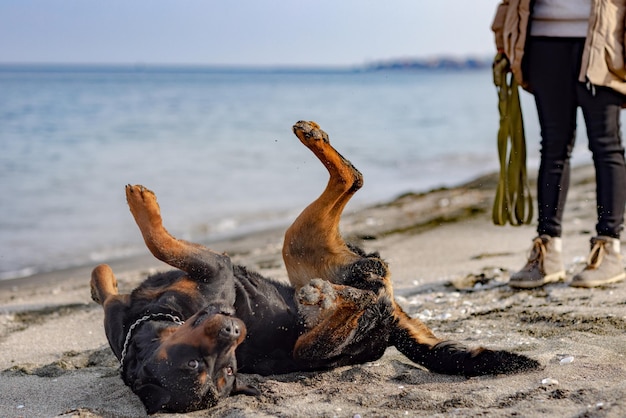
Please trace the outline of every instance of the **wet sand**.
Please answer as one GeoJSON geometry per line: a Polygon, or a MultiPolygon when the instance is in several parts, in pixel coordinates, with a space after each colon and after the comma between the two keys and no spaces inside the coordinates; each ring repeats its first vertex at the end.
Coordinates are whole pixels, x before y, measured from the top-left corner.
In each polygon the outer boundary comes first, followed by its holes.
{"type": "MultiPolygon", "coordinates": [[[[347,213],[342,224],[343,234],[369,250],[378,250],[390,265],[397,298],[410,314],[423,320],[441,337],[457,340],[471,346],[479,345],[516,351],[540,360],[543,369],[510,376],[489,376],[470,378],[433,374],[411,362],[391,347],[379,361],[322,372],[270,376],[244,375],[243,379],[257,386],[263,394],[258,397],[237,396],[224,400],[213,409],[191,413],[184,416],[249,417],[290,416],[339,417],[392,417],[417,416],[626,417],[626,283],[595,289],[575,289],[562,282],[535,290],[514,291],[506,285],[509,273],[523,266],[536,226],[501,227],[491,224],[491,206],[495,188],[495,176],[487,176],[461,187],[401,197],[388,203],[347,213]]],[[[118,376],[117,363],[107,344],[102,324],[102,308],[90,300],[89,281],[91,266],[0,283],[0,415],[4,417],[133,417],[145,415],[142,404],[118,376]]],[[[565,217],[564,254],[569,277],[580,268],[586,257],[595,222],[595,197],[592,167],[575,168],[565,217]]],[[[278,280],[286,280],[280,252],[283,229],[278,228],[210,244],[214,249],[227,252],[238,262],[278,280]]],[[[111,261],[122,292],[130,290],[152,272],[168,268],[147,254],[142,257],[111,261]]]]}

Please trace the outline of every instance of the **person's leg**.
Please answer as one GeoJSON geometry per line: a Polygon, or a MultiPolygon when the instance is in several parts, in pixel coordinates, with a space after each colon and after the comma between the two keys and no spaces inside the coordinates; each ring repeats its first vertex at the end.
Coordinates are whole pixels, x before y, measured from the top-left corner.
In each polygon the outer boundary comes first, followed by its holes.
{"type": "Polygon", "coordinates": [[[589,142],[589,148],[592,152],[596,175],[597,210],[598,220],[596,227],[598,236],[607,236],[613,238],[619,238],[623,227],[626,198],[626,166],[620,128],[620,116],[621,106],[625,99],[622,95],[607,88],[597,87],[587,88],[581,82],[578,87],[579,99],[585,120],[589,142]]]}
{"type": "Polygon", "coordinates": [[[534,239],[532,248],[526,265],[518,272],[511,276],[509,286],[516,288],[532,288],[542,286],[547,283],[559,281],[565,278],[565,271],[561,255],[562,216],[567,196],[570,176],[570,158],[575,143],[577,105],[575,88],[579,59],[574,52],[577,39],[530,38],[524,64],[527,71],[527,77],[535,99],[541,130],[541,155],[537,188],[538,223],[537,227],[538,237],[534,239]]]}
{"type": "Polygon", "coordinates": [[[538,214],[537,235],[547,235],[551,237],[560,237],[562,232],[561,223],[570,181],[570,158],[575,143],[577,107],[576,82],[579,65],[579,59],[576,54],[576,41],[571,39],[545,38],[531,38],[528,54],[528,78],[535,99],[541,131],[541,154],[537,190],[538,214]]]}
{"type": "Polygon", "coordinates": [[[621,106],[624,101],[623,96],[607,88],[592,86],[588,88],[582,83],[578,84],[578,96],[585,120],[589,142],[589,148],[592,152],[596,175],[596,192],[598,221],[596,225],[597,236],[591,239],[591,250],[585,268],[573,278],[571,285],[578,287],[591,287],[600,286],[620,281],[626,277],[622,261],[619,238],[623,225],[626,200],[626,167],[620,129],[620,116],[621,106]]]}

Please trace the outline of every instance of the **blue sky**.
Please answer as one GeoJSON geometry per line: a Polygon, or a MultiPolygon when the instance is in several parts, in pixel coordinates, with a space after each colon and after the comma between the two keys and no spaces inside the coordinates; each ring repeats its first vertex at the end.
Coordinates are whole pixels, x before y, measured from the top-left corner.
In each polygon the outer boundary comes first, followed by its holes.
{"type": "Polygon", "coordinates": [[[76,63],[301,66],[337,66],[356,65],[379,60],[408,57],[426,57],[438,55],[473,56],[489,56],[494,53],[493,37],[489,28],[498,0],[159,0],[0,0],[0,63],[76,63]]]}

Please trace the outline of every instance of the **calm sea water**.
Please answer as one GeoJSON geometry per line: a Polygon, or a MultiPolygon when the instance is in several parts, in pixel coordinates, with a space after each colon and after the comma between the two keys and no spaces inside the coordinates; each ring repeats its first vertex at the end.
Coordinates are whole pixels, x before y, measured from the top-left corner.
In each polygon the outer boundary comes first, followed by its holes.
{"type": "MultiPolygon", "coordinates": [[[[252,228],[287,222],[326,185],[327,172],[290,131],[297,120],[315,120],[329,133],[332,143],[364,173],[365,184],[348,209],[389,199],[408,191],[425,191],[434,187],[455,185],[498,169],[495,140],[498,126],[497,98],[489,70],[364,73],[345,71],[233,71],[192,68],[0,68],[0,280],[147,252],[125,202],[124,184],[143,184],[157,193],[167,228],[176,236],[199,241],[252,228]]],[[[524,98],[531,167],[536,156],[537,123],[530,97],[524,98]]]]}

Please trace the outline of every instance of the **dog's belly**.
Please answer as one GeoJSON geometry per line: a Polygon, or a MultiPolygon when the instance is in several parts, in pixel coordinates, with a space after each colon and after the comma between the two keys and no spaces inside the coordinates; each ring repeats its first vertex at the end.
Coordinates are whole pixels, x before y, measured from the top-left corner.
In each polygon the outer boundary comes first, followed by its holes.
{"type": "Polygon", "coordinates": [[[292,287],[266,279],[245,270],[239,269],[236,273],[236,290],[235,315],[245,323],[247,331],[246,338],[238,348],[236,353],[239,371],[243,373],[254,373],[264,375],[285,373],[301,369],[301,365],[294,359],[293,350],[298,337],[304,332],[304,326],[299,316],[294,297],[295,291],[292,287]]]}

